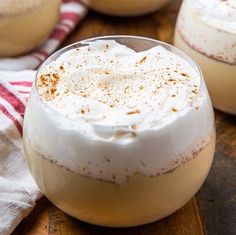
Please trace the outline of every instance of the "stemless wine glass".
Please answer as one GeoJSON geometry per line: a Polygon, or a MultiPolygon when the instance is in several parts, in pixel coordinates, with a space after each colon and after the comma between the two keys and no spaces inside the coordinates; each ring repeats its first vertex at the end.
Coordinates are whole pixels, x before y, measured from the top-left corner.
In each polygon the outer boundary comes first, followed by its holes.
{"type": "Polygon", "coordinates": [[[211,166],[215,147],[215,137],[214,116],[211,103],[201,72],[195,63],[187,56],[175,47],[162,42],[146,38],[133,36],[105,36],[107,37],[94,38],[73,44],[60,50],[46,60],[38,70],[26,110],[24,122],[24,149],[29,168],[39,187],[47,198],[58,207],[70,215],[87,222],[100,225],[115,227],[123,227],[139,225],[149,223],[160,219],[171,214],[183,206],[198,191],[205,179],[211,166]],[[176,118],[169,121],[168,117],[163,117],[162,122],[155,122],[142,125],[135,129],[128,126],[113,126],[86,124],[89,130],[101,133],[95,138],[84,134],[83,129],[85,125],[81,119],[74,120],[50,108],[46,101],[41,98],[35,85],[41,71],[49,64],[63,54],[76,48],[81,48],[89,42],[97,40],[113,40],[137,51],[143,51],[156,46],[160,46],[178,55],[188,62],[201,78],[201,83],[198,93],[189,106],[180,110],[176,118]],[[195,99],[199,99],[199,107],[194,107],[195,99]],[[131,140],[121,142],[122,136],[131,140]],[[137,167],[134,172],[130,172],[131,168],[137,167]],[[105,137],[109,134],[109,139],[105,137]]]}
{"type": "Polygon", "coordinates": [[[15,56],[25,53],[33,49],[41,44],[49,35],[52,31],[59,18],[61,0],[53,0],[45,1],[41,0],[35,1],[36,0],[26,1],[12,1],[6,0],[0,2],[0,57],[15,56]]]}
{"type": "Polygon", "coordinates": [[[82,0],[82,2],[92,8],[93,10],[110,15],[123,16],[133,16],[145,14],[152,12],[162,7],[167,4],[171,0],[147,0],[143,1],[129,0],[120,0],[118,4],[117,5],[117,1],[113,0],[98,0],[100,1],[94,0],[82,0]]]}
{"type": "MultiPolygon", "coordinates": [[[[214,107],[222,111],[236,115],[236,78],[235,80],[236,68],[236,8],[232,6],[232,12],[228,15],[224,15],[224,9],[210,7],[204,4],[204,1],[196,0],[184,0],[181,7],[176,25],[175,36],[175,46],[181,49],[198,62],[203,72],[206,82],[214,107]]],[[[221,2],[223,7],[224,1],[221,2]]]]}

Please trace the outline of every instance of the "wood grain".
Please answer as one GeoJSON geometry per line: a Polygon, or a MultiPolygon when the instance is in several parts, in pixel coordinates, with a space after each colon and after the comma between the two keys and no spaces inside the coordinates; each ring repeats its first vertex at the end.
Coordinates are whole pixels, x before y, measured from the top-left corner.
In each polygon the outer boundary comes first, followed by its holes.
{"type": "Polygon", "coordinates": [[[83,235],[130,235],[138,234],[143,235],[152,235],[156,234],[165,235],[180,235],[184,234],[189,235],[204,235],[203,230],[200,219],[196,201],[197,200],[193,199],[185,206],[175,213],[169,217],[162,220],[161,221],[146,225],[132,228],[117,229],[113,228],[107,228],[91,225],[77,220],[64,213],[53,205],[45,198],[43,198],[38,202],[36,207],[29,217],[21,223],[13,234],[14,235],[38,235],[42,234],[55,235],[61,235],[65,234],[72,235],[78,234],[83,235]]]}
{"type": "Polygon", "coordinates": [[[113,17],[99,14],[94,12],[90,12],[86,18],[77,28],[73,34],[68,39],[65,44],[72,43],[84,39],[98,36],[109,35],[126,35],[124,34],[143,36],[158,39],[172,44],[173,39],[173,35],[176,18],[180,4],[180,0],[174,1],[162,10],[151,14],[139,17],[122,17],[113,17]]]}
{"type": "Polygon", "coordinates": [[[216,111],[216,125],[217,135],[216,148],[213,165],[209,175],[204,185],[197,194],[197,202],[204,226],[206,228],[207,234],[234,235],[236,234],[236,117],[216,111]]]}
{"type": "MultiPolygon", "coordinates": [[[[147,225],[133,228],[123,229],[110,229],[87,224],[79,221],[67,215],[53,205],[45,198],[41,199],[34,210],[18,227],[13,234],[16,235],[56,235],[70,234],[89,235],[117,235],[157,235],[202,235],[206,234],[211,235],[236,235],[236,186],[236,118],[216,111],[217,143],[216,152],[212,170],[204,185],[195,198],[194,198],[181,209],[172,215],[160,221],[147,225]]],[[[138,35],[158,39],[172,44],[175,22],[179,6],[181,1],[176,0],[160,11],[146,16],[131,18],[110,17],[91,12],[75,30],[64,44],[65,45],[87,38],[104,35],[121,34],[138,35]]]]}

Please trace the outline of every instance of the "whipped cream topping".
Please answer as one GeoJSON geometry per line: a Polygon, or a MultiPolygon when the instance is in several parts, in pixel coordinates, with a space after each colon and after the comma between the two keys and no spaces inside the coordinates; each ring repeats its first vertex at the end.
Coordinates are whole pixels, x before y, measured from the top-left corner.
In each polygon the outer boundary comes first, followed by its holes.
{"type": "Polygon", "coordinates": [[[122,184],[136,173],[152,177],[169,172],[195,157],[199,151],[211,142],[214,135],[214,118],[211,104],[205,84],[196,68],[177,55],[159,46],[138,53],[128,47],[111,40],[98,40],[78,49],[72,49],[62,54],[59,58],[40,69],[32,94],[28,102],[24,122],[24,135],[32,149],[41,156],[66,169],[84,176],[118,184],[122,184]]]}
{"type": "Polygon", "coordinates": [[[212,11],[212,13],[217,15],[220,16],[231,18],[235,20],[236,20],[236,1],[234,0],[198,0],[200,3],[211,11],[212,11]]]}
{"type": "Polygon", "coordinates": [[[236,34],[236,1],[234,0],[223,0],[225,1],[219,0],[198,0],[200,4],[206,8],[199,7],[198,12],[204,22],[205,22],[211,26],[216,28],[220,30],[223,30],[227,32],[236,34]]]}
{"type": "Polygon", "coordinates": [[[119,125],[137,125],[157,121],[162,119],[170,115],[174,116],[180,111],[191,104],[198,92],[200,84],[200,75],[192,68],[190,64],[177,55],[170,52],[160,46],[141,52],[136,52],[129,48],[114,41],[96,41],[90,43],[86,46],[66,52],[55,61],[40,71],[37,82],[37,88],[39,93],[45,102],[53,109],[73,119],[81,118],[90,123],[112,126],[119,125]]]}
{"type": "Polygon", "coordinates": [[[236,65],[236,1],[232,0],[233,1],[227,0],[223,1],[217,0],[185,0],[182,5],[177,24],[177,29],[183,39],[193,48],[203,54],[215,60],[233,65],[236,65]]]}
{"type": "Polygon", "coordinates": [[[13,15],[23,13],[34,9],[47,2],[49,0],[0,0],[0,16],[2,16],[13,15]]]}

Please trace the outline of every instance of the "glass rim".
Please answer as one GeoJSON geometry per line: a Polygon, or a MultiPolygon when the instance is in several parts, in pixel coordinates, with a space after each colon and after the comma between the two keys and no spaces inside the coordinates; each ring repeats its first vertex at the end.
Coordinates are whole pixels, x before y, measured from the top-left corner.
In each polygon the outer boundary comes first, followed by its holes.
{"type": "MultiPolygon", "coordinates": [[[[42,69],[42,68],[52,61],[54,61],[51,59],[56,59],[61,55],[66,52],[70,50],[78,48],[89,42],[95,41],[98,40],[115,40],[124,38],[138,40],[143,40],[155,43],[157,45],[165,46],[163,47],[169,51],[171,51],[168,48],[174,49],[173,53],[177,54],[179,56],[190,64],[196,71],[199,75],[200,77],[199,88],[197,93],[195,97],[191,100],[190,104],[193,104],[203,89],[204,81],[203,75],[199,65],[190,57],[185,53],[183,51],[172,45],[162,41],[150,38],[140,36],[126,35],[109,35],[107,36],[102,36],[94,37],[82,40],[68,45],[58,50],[48,57],[38,68],[36,72],[35,77],[32,88],[32,93],[36,93],[36,97],[44,106],[58,115],[66,118],[72,121],[73,121],[77,119],[72,119],[63,114],[49,106],[46,101],[43,100],[43,99],[39,93],[37,88],[36,85],[37,80],[42,69]]],[[[130,125],[107,125],[103,124],[89,123],[91,126],[112,127],[122,128],[127,127],[130,129],[130,125]]],[[[184,111],[186,109],[186,105],[183,109],[179,110],[179,113],[184,111]]],[[[139,124],[137,125],[141,126],[147,124],[147,123],[139,124]]]]}
{"type": "Polygon", "coordinates": [[[222,15],[210,8],[205,5],[199,0],[190,0],[194,3],[193,4],[200,6],[203,9],[209,14],[216,19],[225,21],[229,22],[232,21],[234,22],[236,20],[236,16],[230,16],[232,15],[225,16],[227,15],[222,15]]]}

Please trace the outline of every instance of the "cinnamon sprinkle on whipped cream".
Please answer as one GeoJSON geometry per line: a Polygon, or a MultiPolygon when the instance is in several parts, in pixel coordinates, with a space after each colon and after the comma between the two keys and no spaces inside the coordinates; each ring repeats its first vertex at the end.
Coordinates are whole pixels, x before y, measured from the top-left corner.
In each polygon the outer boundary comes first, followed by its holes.
{"type": "Polygon", "coordinates": [[[177,55],[159,46],[140,52],[136,52],[130,48],[111,40],[100,40],[92,42],[86,43],[86,45],[78,49],[71,49],[42,69],[39,74],[36,83],[36,87],[40,96],[53,109],[73,119],[80,118],[84,119],[88,122],[113,125],[136,125],[141,122],[149,122],[168,115],[172,115],[178,111],[191,106],[192,100],[197,96],[200,85],[200,76],[189,63],[177,55]]]}

